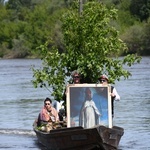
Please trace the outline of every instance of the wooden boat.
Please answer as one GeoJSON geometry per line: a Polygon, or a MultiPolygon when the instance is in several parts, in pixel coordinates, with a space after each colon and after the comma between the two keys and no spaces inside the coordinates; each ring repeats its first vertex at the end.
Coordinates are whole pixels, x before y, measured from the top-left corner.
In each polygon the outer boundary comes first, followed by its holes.
{"type": "Polygon", "coordinates": [[[124,133],[124,129],[120,127],[114,126],[112,128],[108,128],[104,126],[100,125],[95,126],[92,128],[85,129],[82,127],[68,127],[70,128],[65,127],[63,128],[50,130],[49,132],[45,132],[38,130],[36,120],[33,125],[33,128],[37,136],[39,142],[43,145],[49,150],[117,150],[119,143],[121,138],[124,133]]]}

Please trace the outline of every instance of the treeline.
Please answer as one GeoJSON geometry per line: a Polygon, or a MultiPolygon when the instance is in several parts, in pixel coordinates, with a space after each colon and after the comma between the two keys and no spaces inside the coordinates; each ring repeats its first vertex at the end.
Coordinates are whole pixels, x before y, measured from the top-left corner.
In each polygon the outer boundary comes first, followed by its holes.
{"type": "MultiPolygon", "coordinates": [[[[7,1],[3,0],[0,0],[0,58],[17,58],[34,57],[38,57],[40,54],[37,49],[37,47],[49,40],[53,41],[53,45],[56,45],[59,49],[60,53],[64,51],[63,42],[63,36],[61,33],[61,23],[60,18],[63,13],[72,5],[75,0],[11,0],[7,1]]],[[[98,0],[102,2],[108,6],[106,7],[115,7],[118,11],[118,18],[117,22],[112,22],[112,25],[114,25],[120,33],[120,37],[127,45],[129,49],[128,53],[137,53],[140,55],[150,55],[150,0],[98,0]]],[[[85,3],[89,0],[83,0],[83,3],[85,3]]],[[[51,45],[48,46],[51,47],[51,45]]]]}

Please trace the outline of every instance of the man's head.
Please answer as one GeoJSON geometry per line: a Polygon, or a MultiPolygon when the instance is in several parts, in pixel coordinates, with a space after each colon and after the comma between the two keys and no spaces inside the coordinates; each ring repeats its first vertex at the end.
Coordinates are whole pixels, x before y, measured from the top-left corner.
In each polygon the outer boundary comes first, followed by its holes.
{"type": "Polygon", "coordinates": [[[81,77],[79,72],[75,70],[76,71],[73,71],[71,75],[73,79],[73,83],[76,84],[80,84],[80,81],[81,77]]]}
{"type": "Polygon", "coordinates": [[[103,75],[101,75],[98,79],[100,83],[101,84],[105,85],[108,84],[109,79],[108,78],[104,73],[103,75]]]}

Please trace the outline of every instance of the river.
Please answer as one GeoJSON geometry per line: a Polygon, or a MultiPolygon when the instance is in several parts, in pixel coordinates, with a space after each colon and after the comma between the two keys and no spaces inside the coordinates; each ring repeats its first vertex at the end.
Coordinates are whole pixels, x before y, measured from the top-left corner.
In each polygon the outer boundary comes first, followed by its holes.
{"type": "MultiPolygon", "coordinates": [[[[33,75],[31,67],[34,66],[37,68],[41,68],[41,61],[38,59],[1,59],[0,62],[0,110],[1,114],[0,129],[0,150],[8,149],[10,150],[14,150],[18,149],[23,150],[44,150],[45,148],[38,143],[35,134],[32,129],[32,125],[34,120],[37,116],[40,110],[43,105],[43,101],[46,97],[50,97],[50,93],[47,89],[39,88],[34,88],[31,82],[33,75]]],[[[149,142],[150,136],[150,57],[143,57],[141,63],[127,68],[132,74],[130,78],[126,80],[122,79],[116,82],[115,86],[121,98],[120,102],[115,102],[115,110],[114,125],[116,125],[124,128],[125,132],[120,142],[119,146],[119,150],[150,150],[150,146],[149,142]]]]}

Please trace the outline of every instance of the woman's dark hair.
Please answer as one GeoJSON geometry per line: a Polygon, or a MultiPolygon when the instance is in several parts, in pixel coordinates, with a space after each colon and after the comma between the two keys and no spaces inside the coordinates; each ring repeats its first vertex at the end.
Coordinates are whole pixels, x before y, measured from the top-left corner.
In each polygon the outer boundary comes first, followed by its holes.
{"type": "Polygon", "coordinates": [[[44,101],[44,105],[46,101],[50,101],[48,102],[52,103],[52,100],[51,99],[47,97],[44,101]]]}

